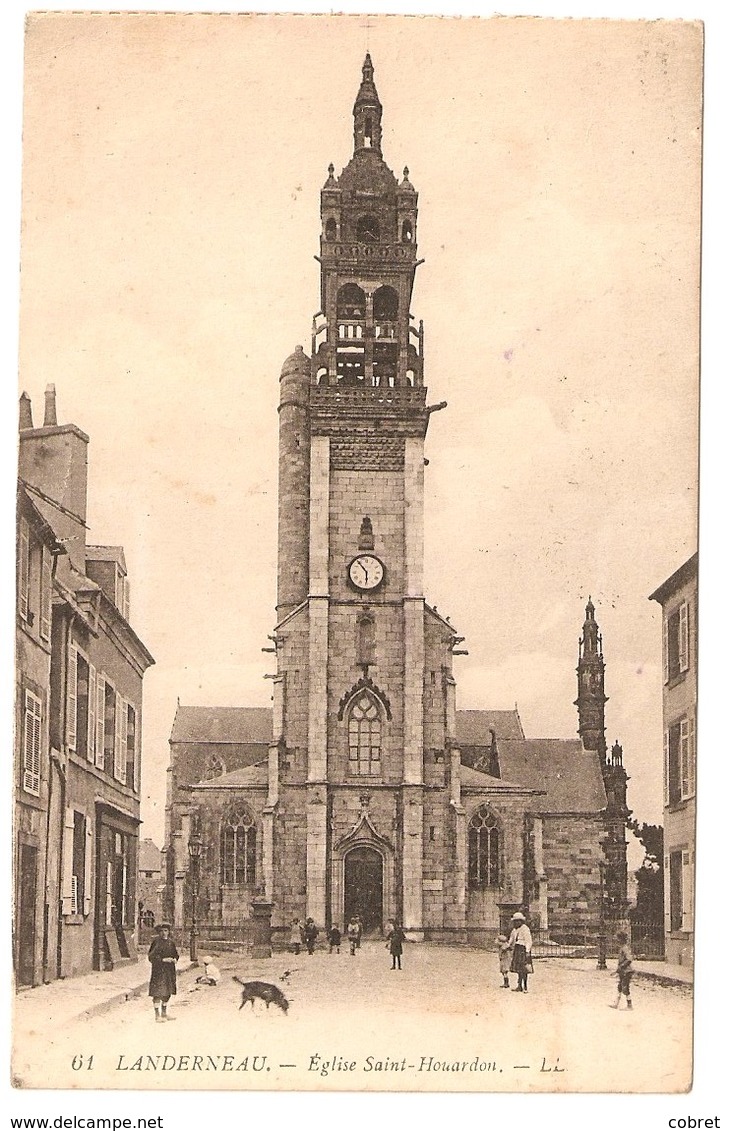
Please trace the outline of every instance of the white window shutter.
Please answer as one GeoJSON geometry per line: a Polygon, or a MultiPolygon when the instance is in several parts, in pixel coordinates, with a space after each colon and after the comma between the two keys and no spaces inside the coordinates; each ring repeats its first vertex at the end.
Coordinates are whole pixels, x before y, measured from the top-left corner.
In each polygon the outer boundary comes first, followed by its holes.
{"type": "Polygon", "coordinates": [[[140,718],[138,709],[133,706],[134,722],[134,787],[137,793],[141,793],[141,735],[140,718]]]}
{"type": "Polygon", "coordinates": [[[118,703],[120,712],[119,725],[120,769],[119,779],[122,784],[126,784],[127,778],[127,740],[128,718],[128,704],[126,700],[120,697],[118,703]]]}
{"type": "Polygon", "coordinates": [[[88,710],[87,721],[88,725],[87,738],[87,761],[93,764],[95,760],[96,738],[97,687],[96,684],[96,668],[89,662],[88,685],[88,710]]]}
{"type": "Polygon", "coordinates": [[[679,666],[680,672],[684,672],[688,670],[689,666],[689,627],[688,604],[685,600],[680,606],[679,611],[679,666]]]}
{"type": "Polygon", "coordinates": [[[73,808],[67,808],[65,814],[63,844],[62,877],[62,915],[69,915],[73,913],[73,900],[74,896],[73,871],[74,821],[74,812],[73,808]]]}
{"type": "Polygon", "coordinates": [[[106,683],[102,672],[97,672],[97,701],[96,724],[95,763],[97,768],[103,769],[105,760],[105,714],[106,692],[106,683]]]}
{"type": "Polygon", "coordinates": [[[77,712],[77,652],[73,643],[69,643],[68,656],[66,709],[66,738],[68,750],[76,750],[77,712]]]}
{"type": "Polygon", "coordinates": [[[27,621],[29,609],[30,565],[30,545],[29,526],[26,519],[21,518],[19,534],[19,569],[18,596],[20,616],[27,621]]]}
{"type": "Polygon", "coordinates": [[[91,908],[92,878],[92,830],[90,817],[85,817],[85,861],[84,884],[84,900],[83,913],[86,917],[90,912],[91,908]]]}
{"type": "Polygon", "coordinates": [[[693,890],[692,857],[688,850],[682,851],[682,930],[690,933],[693,929],[693,890]]]}
{"type": "Polygon", "coordinates": [[[115,715],[114,738],[114,776],[119,782],[123,780],[122,719],[123,700],[118,691],[115,695],[115,715]]]}
{"type": "Polygon", "coordinates": [[[669,934],[671,930],[671,894],[670,871],[670,859],[669,855],[664,855],[664,924],[665,934],[669,934]]]}
{"type": "Polygon", "coordinates": [[[23,789],[38,796],[40,790],[41,764],[41,742],[42,704],[40,699],[27,689],[25,693],[24,716],[23,749],[23,789]]]}
{"type": "Polygon", "coordinates": [[[669,752],[670,744],[669,729],[664,731],[664,804],[666,807],[669,803],[669,769],[670,759],[669,752]]]}
{"type": "Polygon", "coordinates": [[[688,720],[689,725],[688,728],[689,732],[688,741],[689,748],[688,757],[688,797],[694,797],[696,790],[696,744],[695,721],[694,717],[688,720]]]}
{"type": "Polygon", "coordinates": [[[663,681],[666,685],[669,680],[669,640],[668,619],[666,613],[664,613],[663,620],[663,681]]]}
{"type": "Polygon", "coordinates": [[[43,640],[50,641],[51,633],[52,574],[51,555],[47,547],[42,546],[41,571],[40,614],[40,635],[43,640]]]}
{"type": "Polygon", "coordinates": [[[689,763],[690,759],[689,738],[689,720],[686,718],[681,720],[680,725],[680,763],[681,785],[681,797],[684,799],[689,796],[689,763]]]}

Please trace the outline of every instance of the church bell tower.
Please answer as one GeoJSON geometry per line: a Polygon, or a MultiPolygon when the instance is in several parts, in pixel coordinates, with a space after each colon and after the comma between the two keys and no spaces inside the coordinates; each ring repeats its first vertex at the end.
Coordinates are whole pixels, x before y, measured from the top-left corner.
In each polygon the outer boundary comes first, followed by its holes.
{"type": "Polygon", "coordinates": [[[605,683],[605,664],[602,651],[602,640],[595,617],[595,608],[590,597],[586,606],[582,636],[579,641],[579,652],[577,672],[578,680],[578,697],[574,704],[578,709],[579,724],[578,731],[586,750],[596,750],[604,761],[606,753],[605,726],[605,704],[607,700],[604,689],[605,683]]]}
{"type": "MultiPolygon", "coordinates": [[[[382,110],[368,53],[353,110],[353,153],[338,177],[332,164],[321,192],[320,309],[313,319],[310,357],[299,347],[284,363],[280,385],[278,622],[274,637],[278,660],[274,691],[276,781],[270,788],[270,808],[284,809],[282,859],[290,858],[291,906],[306,893],[306,913],[319,923],[342,922],[356,910],[374,930],[395,916],[417,931],[423,923],[424,744],[440,748],[439,771],[442,779],[449,698],[453,726],[454,705],[451,657],[456,631],[425,603],[423,591],[424,445],[430,414],[423,382],[424,328],[410,313],[417,260],[417,195],[406,168],[399,182],[381,153],[382,110]],[[304,828],[307,849],[297,855],[292,846],[304,828]]],[[[273,868],[278,850],[272,841],[269,854],[273,868]]],[[[437,836],[434,817],[428,835],[437,836]]]]}

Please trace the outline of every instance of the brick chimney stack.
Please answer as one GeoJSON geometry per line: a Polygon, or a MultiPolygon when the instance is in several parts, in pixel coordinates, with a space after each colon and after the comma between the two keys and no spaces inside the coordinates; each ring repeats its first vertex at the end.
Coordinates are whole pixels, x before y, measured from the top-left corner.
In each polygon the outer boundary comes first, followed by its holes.
{"type": "Polygon", "coordinates": [[[33,429],[32,407],[31,400],[27,393],[23,391],[20,398],[19,405],[19,430],[33,429]]]}
{"type": "Polygon", "coordinates": [[[55,384],[50,384],[46,386],[45,395],[45,402],[44,427],[57,425],[56,396],[55,384]]]}

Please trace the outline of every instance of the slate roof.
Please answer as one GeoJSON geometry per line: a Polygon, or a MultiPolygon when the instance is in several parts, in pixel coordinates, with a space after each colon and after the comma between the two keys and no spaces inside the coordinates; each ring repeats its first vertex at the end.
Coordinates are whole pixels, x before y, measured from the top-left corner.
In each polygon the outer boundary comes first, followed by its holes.
{"type": "Polygon", "coordinates": [[[138,869],[141,871],[161,871],[161,851],[150,838],[145,838],[140,842],[139,849],[139,858],[138,869]]]}
{"type": "Polygon", "coordinates": [[[507,781],[501,778],[495,778],[484,772],[462,765],[461,770],[461,787],[468,790],[477,789],[491,792],[540,793],[545,791],[535,787],[531,787],[507,781]]]}
{"type": "Polygon", "coordinates": [[[124,550],[122,546],[112,546],[86,545],[86,561],[112,561],[119,565],[125,574],[127,573],[126,563],[124,554],[124,550]]]}
{"type": "Polygon", "coordinates": [[[544,813],[596,813],[604,809],[607,803],[601,770],[600,757],[596,752],[584,750],[579,739],[532,739],[519,741],[507,740],[498,742],[500,772],[505,780],[519,782],[529,787],[546,790],[546,797],[536,799],[538,811],[544,813]]]}
{"type": "Polygon", "coordinates": [[[353,191],[360,190],[380,194],[395,193],[397,186],[397,179],[382,157],[373,149],[364,149],[356,152],[345,167],[337,180],[337,187],[344,190],[353,191]]]}
{"type": "Polygon", "coordinates": [[[674,593],[691,579],[697,577],[698,569],[698,551],[685,562],[649,596],[649,600],[654,600],[663,605],[674,593]]]}
{"type": "Polygon", "coordinates": [[[268,760],[263,760],[256,763],[210,779],[191,784],[188,788],[199,790],[236,789],[251,787],[268,788],[268,760]]]}
{"type": "Polygon", "coordinates": [[[244,745],[260,744],[268,746],[272,739],[273,725],[271,708],[190,706],[178,705],[170,738],[170,742],[199,743],[228,743],[244,745]]]}
{"type": "Polygon", "coordinates": [[[525,736],[517,709],[509,710],[457,710],[456,715],[456,737],[461,746],[491,746],[491,730],[494,729],[498,742],[503,739],[524,740],[525,736]]]}

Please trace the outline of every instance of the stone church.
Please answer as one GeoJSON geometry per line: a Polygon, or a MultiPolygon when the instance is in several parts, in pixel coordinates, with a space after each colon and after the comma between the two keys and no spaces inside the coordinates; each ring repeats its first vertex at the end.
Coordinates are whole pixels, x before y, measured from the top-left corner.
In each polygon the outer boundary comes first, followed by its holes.
{"type": "Polygon", "coordinates": [[[558,941],[596,930],[606,906],[620,913],[626,902],[626,776],[618,743],[608,755],[604,728],[604,662],[594,606],[587,605],[578,662],[578,739],[526,739],[517,711],[458,710],[452,660],[463,638],[424,596],[424,443],[432,412],[425,387],[423,326],[409,314],[418,260],[418,196],[406,168],[399,182],[381,153],[381,107],[368,54],[354,106],[354,153],[338,177],[332,164],[321,194],[321,298],[308,357],[300,346],[285,360],[280,379],[279,432],[278,597],[272,649],[276,656],[272,709],[178,706],[170,741],[165,858],[167,912],[179,929],[189,925],[192,907],[190,840],[200,845],[195,912],[208,938],[224,939],[229,929],[246,925],[254,896],[273,902],[273,925],[284,935],[293,917],[312,916],[320,928],[361,915],[366,932],[379,933],[389,918],[401,920],[412,938],[471,942],[507,923],[517,908],[558,941]]]}

